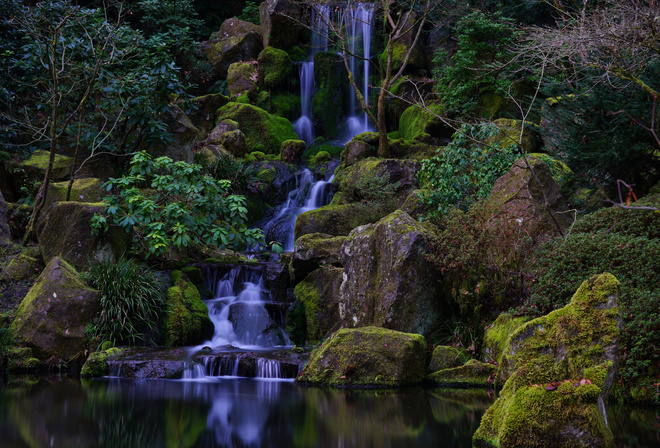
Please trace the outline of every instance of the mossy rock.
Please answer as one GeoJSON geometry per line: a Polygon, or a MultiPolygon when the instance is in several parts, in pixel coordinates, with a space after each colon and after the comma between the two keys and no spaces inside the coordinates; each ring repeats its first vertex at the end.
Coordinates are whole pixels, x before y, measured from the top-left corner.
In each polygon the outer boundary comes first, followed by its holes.
{"type": "MultiPolygon", "coordinates": [[[[18,169],[24,170],[26,178],[23,182],[35,182],[42,183],[49,163],[50,152],[43,150],[36,150],[28,159],[23,161],[18,164],[18,169]]],[[[53,166],[51,173],[51,181],[64,181],[70,174],[71,167],[74,158],[56,154],[54,159],[53,166]]]]}
{"type": "Polygon", "coordinates": [[[328,205],[300,214],[296,220],[294,232],[296,240],[304,235],[314,233],[322,233],[334,236],[346,236],[356,227],[378,221],[383,215],[382,211],[370,204],[362,203],[350,203],[341,205],[328,205]]]}
{"type": "Polygon", "coordinates": [[[426,359],[426,342],[423,335],[404,333],[377,327],[363,327],[354,329],[340,329],[335,332],[320,346],[313,351],[307,364],[295,381],[330,386],[349,386],[394,387],[421,383],[424,379],[426,359]]]}
{"type": "Polygon", "coordinates": [[[305,318],[306,338],[306,343],[319,343],[327,334],[338,326],[339,318],[338,306],[339,300],[339,291],[342,280],[342,269],[331,266],[323,266],[309,273],[295,288],[294,296],[303,306],[305,318]]]}
{"type": "Polygon", "coordinates": [[[282,162],[293,164],[299,164],[301,160],[302,156],[305,151],[306,147],[306,143],[304,141],[297,139],[291,140],[286,140],[282,143],[280,153],[280,158],[282,162]]]}
{"type": "Polygon", "coordinates": [[[263,49],[258,57],[259,82],[268,89],[271,89],[279,86],[285,82],[293,67],[293,64],[288,54],[283,50],[270,46],[263,49]]]}
{"type": "Polygon", "coordinates": [[[464,348],[458,348],[450,346],[439,346],[434,349],[429,366],[429,372],[436,372],[442,370],[461,366],[462,365],[469,360],[469,356],[467,352],[464,348]]]}
{"type": "Polygon", "coordinates": [[[50,261],[18,308],[16,316],[10,328],[20,346],[30,347],[37,358],[44,359],[55,356],[65,359],[69,359],[81,353],[86,349],[87,341],[85,330],[100,310],[100,293],[86,285],[73,267],[59,257],[55,257],[50,261]]]}
{"type": "Polygon", "coordinates": [[[45,371],[47,368],[46,364],[41,360],[37,358],[31,357],[32,358],[20,359],[10,359],[7,364],[7,369],[10,373],[15,374],[37,373],[45,371]]]}
{"type": "Polygon", "coordinates": [[[0,280],[4,280],[14,282],[37,277],[43,268],[43,264],[39,252],[38,248],[26,248],[19,254],[11,259],[9,263],[2,271],[0,278],[0,280]]]}
{"type": "Polygon", "coordinates": [[[117,226],[110,226],[109,232],[97,235],[93,234],[90,225],[91,218],[97,213],[103,213],[107,206],[103,203],[61,202],[55,202],[40,215],[37,227],[38,242],[44,263],[49,263],[54,256],[59,256],[79,269],[86,269],[91,261],[104,261],[117,259],[122,254],[126,252],[130,244],[130,235],[117,226]]]}
{"type": "Polygon", "coordinates": [[[262,43],[260,26],[235,18],[231,18],[224,21],[218,32],[212,34],[209,40],[201,43],[201,50],[213,67],[217,75],[221,79],[226,79],[229,65],[237,61],[256,60],[263,47],[262,43]]]}
{"type": "MultiPolygon", "coordinates": [[[[94,203],[101,202],[108,192],[103,187],[105,181],[95,178],[83,178],[81,179],[75,179],[72,185],[69,201],[76,202],[81,202],[94,203]]],[[[49,186],[48,197],[48,204],[55,202],[66,201],[67,192],[69,185],[69,181],[53,183],[49,186]]]]}
{"type": "Polygon", "coordinates": [[[494,364],[483,363],[477,360],[471,359],[461,366],[440,370],[430,374],[428,380],[436,385],[447,386],[472,388],[477,387],[493,387],[495,374],[496,376],[497,368],[494,364]]]}
{"type": "Polygon", "coordinates": [[[573,446],[577,447],[612,446],[612,435],[598,406],[606,397],[616,372],[616,357],[621,321],[618,296],[619,282],[610,273],[593,276],[582,284],[568,305],[547,315],[527,322],[514,331],[507,343],[499,373],[506,382],[497,401],[485,414],[473,440],[476,446],[511,447],[535,447],[540,446],[557,447],[573,446]]]}
{"type": "Polygon", "coordinates": [[[271,94],[268,108],[258,104],[261,107],[268,110],[272,115],[285,117],[290,120],[294,120],[301,115],[301,111],[300,96],[292,93],[280,92],[272,95],[271,94]]]}
{"type": "Polygon", "coordinates": [[[526,154],[534,153],[540,145],[540,137],[537,129],[528,123],[525,124],[524,132],[522,128],[523,122],[519,120],[499,118],[493,122],[500,130],[498,134],[490,138],[487,143],[492,145],[495,144],[502,148],[508,148],[516,144],[522,152],[526,154]],[[522,141],[520,138],[522,131],[522,141]]]}
{"type": "Polygon", "coordinates": [[[245,136],[248,150],[262,148],[265,153],[272,154],[279,154],[282,142],[286,140],[294,139],[298,138],[293,129],[293,125],[285,118],[281,117],[273,116],[264,110],[255,106],[233,102],[229,103],[218,110],[218,121],[229,119],[240,123],[240,129],[245,136]]]}
{"type": "Polygon", "coordinates": [[[294,279],[294,283],[298,282],[311,272],[321,266],[341,266],[341,247],[346,238],[343,236],[334,236],[327,234],[317,233],[303,235],[294,242],[294,250],[291,260],[290,270],[294,279]]]}
{"type": "MultiPolygon", "coordinates": [[[[398,72],[402,66],[409,47],[409,44],[400,41],[393,44],[392,59],[392,73],[398,72]]],[[[419,45],[416,45],[411,52],[404,73],[408,73],[420,69],[424,68],[425,64],[424,54],[419,45]]],[[[378,58],[379,65],[383,73],[386,69],[388,56],[387,51],[383,51],[378,58]]]]}
{"type": "Polygon", "coordinates": [[[508,313],[503,313],[486,329],[483,342],[483,357],[486,362],[501,362],[501,358],[507,342],[512,333],[523,324],[532,319],[526,316],[514,317],[508,313]]]}
{"type": "Polygon", "coordinates": [[[429,104],[428,108],[432,113],[429,112],[416,105],[412,105],[405,110],[401,116],[399,123],[399,133],[401,137],[406,140],[413,140],[421,134],[427,134],[434,138],[449,138],[455,131],[436,116],[444,116],[444,111],[441,105],[435,104],[429,104]]]}
{"type": "Polygon", "coordinates": [[[401,331],[429,335],[439,326],[441,316],[448,311],[448,306],[442,299],[441,273],[427,259],[434,232],[424,224],[414,220],[402,211],[397,210],[374,224],[360,226],[351,232],[342,247],[341,259],[344,269],[344,280],[341,287],[340,315],[343,327],[354,327],[376,325],[401,331]]]}
{"type": "Polygon", "coordinates": [[[214,331],[214,326],[208,315],[208,307],[204,303],[197,288],[182,271],[172,271],[171,276],[171,282],[173,286],[168,289],[167,296],[166,312],[164,318],[164,328],[166,344],[172,346],[196,345],[212,338],[214,331]]]}
{"type": "Polygon", "coordinates": [[[341,154],[341,161],[345,167],[349,167],[364,159],[377,156],[375,148],[368,143],[363,141],[352,141],[345,144],[345,150],[341,154]]]}
{"type": "Polygon", "coordinates": [[[108,349],[91,353],[82,368],[80,376],[89,378],[92,377],[102,377],[110,374],[110,368],[108,361],[119,357],[123,351],[122,349],[113,347],[108,349]]]}
{"type": "Polygon", "coordinates": [[[196,286],[202,285],[203,279],[201,269],[195,266],[188,266],[181,269],[181,272],[185,274],[188,279],[196,286]]]}
{"type": "Polygon", "coordinates": [[[344,81],[345,77],[345,69],[342,57],[333,52],[317,52],[314,56],[314,77],[316,85],[316,92],[312,101],[313,116],[318,119],[323,135],[331,139],[337,137],[339,124],[344,116],[344,101],[348,94],[344,81]]]}
{"type": "Polygon", "coordinates": [[[200,141],[205,139],[216,122],[216,112],[219,109],[230,101],[229,97],[219,93],[215,93],[193,98],[191,101],[196,107],[191,109],[188,113],[189,118],[193,124],[198,130],[198,140],[200,141]]]}
{"type": "Polygon", "coordinates": [[[373,147],[377,147],[379,143],[379,133],[371,131],[367,131],[357,135],[352,138],[350,142],[364,142],[368,144],[373,147]]]}
{"type": "Polygon", "coordinates": [[[257,83],[258,79],[258,71],[255,63],[247,62],[235,62],[230,65],[228,69],[227,80],[227,86],[230,98],[235,99],[247,92],[248,103],[256,98],[258,87],[257,83]]]}
{"type": "Polygon", "coordinates": [[[0,247],[6,246],[11,243],[11,230],[9,224],[9,209],[8,205],[3,196],[2,191],[0,191],[0,247]]]}

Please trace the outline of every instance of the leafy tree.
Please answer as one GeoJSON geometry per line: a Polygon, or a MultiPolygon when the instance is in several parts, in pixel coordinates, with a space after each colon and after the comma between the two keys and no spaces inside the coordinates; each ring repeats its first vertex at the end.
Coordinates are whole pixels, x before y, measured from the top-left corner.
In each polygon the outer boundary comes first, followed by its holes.
{"type": "Polygon", "coordinates": [[[186,98],[185,88],[178,81],[177,68],[159,43],[152,40],[147,42],[140,33],[123,24],[121,15],[111,22],[100,10],[83,8],[66,1],[43,2],[30,6],[10,1],[2,4],[7,13],[3,28],[12,30],[13,34],[3,33],[1,37],[6,45],[3,62],[8,73],[0,93],[3,133],[10,136],[10,145],[40,145],[50,150],[50,160],[26,236],[30,238],[34,223],[46,199],[54,157],[57,152],[69,152],[76,158],[83,155],[89,158],[101,152],[130,152],[144,141],[148,144],[169,142],[169,134],[161,118],[162,113],[168,109],[169,95],[174,94],[186,98]]]}
{"type": "Polygon", "coordinates": [[[248,210],[243,196],[229,194],[230,180],[217,180],[203,174],[201,166],[182,162],[174,162],[168,157],[153,158],[143,151],[135,154],[131,160],[129,173],[119,178],[110,179],[106,184],[109,191],[116,191],[117,195],[106,197],[107,207],[105,215],[95,215],[91,226],[98,231],[107,228],[108,222],[118,225],[132,233],[138,250],[165,259],[171,259],[179,252],[191,246],[212,245],[222,248],[242,249],[246,246],[255,246],[263,241],[263,235],[260,229],[248,229],[245,223],[248,210]]]}

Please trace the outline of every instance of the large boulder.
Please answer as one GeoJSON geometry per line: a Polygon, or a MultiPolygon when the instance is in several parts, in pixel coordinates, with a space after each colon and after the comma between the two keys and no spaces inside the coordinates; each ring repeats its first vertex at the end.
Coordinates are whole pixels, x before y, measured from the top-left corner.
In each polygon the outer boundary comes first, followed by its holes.
{"type": "Polygon", "coordinates": [[[202,42],[201,48],[203,53],[207,58],[221,79],[225,79],[230,65],[235,62],[251,60],[256,60],[263,47],[261,39],[261,30],[259,26],[236,18],[231,18],[224,21],[218,32],[212,34],[209,41],[202,42]]]}
{"type": "Polygon", "coordinates": [[[90,222],[95,213],[104,213],[105,203],[59,202],[55,202],[40,215],[37,225],[38,243],[44,263],[48,264],[54,257],[58,256],[79,269],[84,269],[88,267],[90,261],[99,261],[114,260],[126,252],[130,244],[130,235],[117,226],[110,226],[108,233],[93,234],[90,222]]]}
{"type": "Polygon", "coordinates": [[[0,192],[0,247],[10,244],[11,238],[11,234],[8,217],[8,206],[1,191],[0,192]]]}
{"type": "Polygon", "coordinates": [[[302,23],[302,8],[298,3],[287,0],[267,0],[259,5],[261,28],[262,26],[263,42],[265,48],[269,46],[288,50],[297,42],[300,32],[304,29],[302,23]]]}
{"type": "Polygon", "coordinates": [[[22,302],[11,326],[11,331],[15,336],[17,344],[31,348],[36,357],[44,359],[54,356],[67,360],[86,350],[87,340],[85,330],[101,309],[99,291],[89,288],[82,280],[74,268],[60,257],[54,257],[48,264],[22,302]]]}
{"type": "Polygon", "coordinates": [[[309,273],[295,288],[294,294],[297,301],[302,305],[305,317],[306,341],[313,343],[319,342],[330,332],[338,327],[339,319],[339,292],[342,281],[342,269],[331,266],[323,266],[309,273]]]}
{"type": "Polygon", "coordinates": [[[219,109],[217,119],[219,124],[222,120],[228,119],[239,123],[240,130],[245,136],[248,152],[261,151],[267,154],[279,154],[283,141],[291,139],[298,139],[293,129],[293,126],[286,118],[274,116],[262,109],[252,105],[235,102],[231,102],[219,109]]]}
{"type": "Polygon", "coordinates": [[[523,324],[509,337],[500,366],[500,375],[506,382],[498,399],[482,418],[481,424],[474,436],[475,446],[511,447],[601,447],[612,446],[612,435],[606,423],[604,412],[604,400],[614,379],[621,319],[619,308],[619,282],[610,274],[599,274],[584,282],[566,307],[523,324]]]}
{"type": "Polygon", "coordinates": [[[346,144],[345,149],[341,154],[341,159],[345,166],[349,167],[364,159],[376,156],[376,151],[372,145],[364,141],[352,140],[346,144]]]}
{"type": "Polygon", "coordinates": [[[495,377],[497,370],[497,366],[489,363],[483,363],[475,359],[471,359],[464,364],[459,366],[439,370],[430,374],[427,380],[436,385],[443,386],[464,387],[468,388],[481,387],[493,387],[495,377]]]}
{"type": "Polygon", "coordinates": [[[43,267],[38,247],[26,247],[18,254],[14,256],[8,264],[1,269],[0,278],[0,282],[5,281],[15,282],[37,277],[43,267]]]}
{"type": "Polygon", "coordinates": [[[332,334],[324,343],[313,351],[307,364],[295,381],[299,382],[333,386],[371,386],[392,387],[419,383],[424,380],[426,360],[426,342],[423,336],[416,334],[403,333],[387,329],[374,327],[365,327],[356,329],[341,329],[332,334]]]}
{"type": "Polygon", "coordinates": [[[436,143],[441,139],[449,138],[454,134],[454,129],[437,117],[445,115],[441,106],[436,104],[430,104],[428,108],[430,112],[417,105],[413,105],[407,108],[400,117],[399,124],[399,133],[402,138],[406,140],[411,140],[423,134],[428,134],[436,143]]]}
{"type": "Polygon", "coordinates": [[[538,130],[534,129],[531,125],[524,123],[520,120],[499,118],[493,122],[501,131],[488,140],[488,144],[495,144],[502,148],[517,145],[522,153],[529,154],[536,152],[540,145],[541,139],[538,130]]]}
{"type": "MultiPolygon", "coordinates": [[[[95,178],[82,178],[80,179],[75,179],[72,185],[69,200],[75,202],[81,202],[94,203],[101,202],[108,192],[103,187],[105,181],[95,178]]],[[[58,202],[67,200],[67,193],[69,185],[69,181],[52,183],[49,187],[47,199],[47,203],[58,202]]]]}
{"type": "Polygon", "coordinates": [[[341,248],[346,238],[343,236],[334,236],[321,233],[305,234],[295,241],[294,250],[291,261],[291,269],[295,284],[301,280],[309,273],[321,266],[341,266],[341,248]]]}
{"type": "Polygon", "coordinates": [[[512,333],[531,318],[525,316],[515,317],[508,313],[501,313],[493,323],[486,328],[483,341],[482,354],[483,352],[483,360],[487,362],[495,362],[500,363],[507,342],[512,333]]]}
{"type": "Polygon", "coordinates": [[[217,110],[229,102],[231,100],[226,96],[219,93],[215,94],[210,94],[194,98],[190,101],[196,106],[187,114],[192,123],[198,130],[198,140],[204,140],[216,123],[216,118],[217,110]]]}
{"type": "Polygon", "coordinates": [[[553,178],[550,170],[539,158],[527,158],[518,160],[507,173],[496,181],[487,202],[493,212],[490,222],[494,226],[505,226],[517,222],[521,230],[521,234],[529,235],[537,242],[545,237],[562,234],[572,223],[571,215],[566,213],[567,208],[560,191],[559,187],[553,178]]]}
{"type": "Polygon", "coordinates": [[[300,164],[302,156],[305,151],[306,147],[306,143],[302,140],[293,139],[295,140],[286,140],[282,143],[280,153],[280,161],[291,164],[300,164]]]}
{"type": "Polygon", "coordinates": [[[152,145],[145,143],[141,147],[154,157],[166,156],[175,161],[183,161],[191,164],[193,160],[193,149],[197,141],[199,131],[180,107],[174,104],[170,104],[167,111],[162,114],[161,118],[165,124],[170,135],[171,139],[167,144],[160,143],[152,145]]]}
{"type": "Polygon", "coordinates": [[[414,220],[402,211],[398,210],[374,224],[357,227],[351,232],[342,247],[342,263],[344,267],[344,280],[341,286],[340,316],[343,327],[358,327],[372,325],[426,335],[435,329],[444,310],[440,297],[441,285],[439,280],[440,274],[426,258],[433,235],[425,225],[414,220]]]}
{"type": "Polygon", "coordinates": [[[197,287],[190,281],[186,275],[180,271],[172,271],[171,276],[172,287],[167,290],[166,312],[164,319],[164,326],[166,345],[173,346],[196,345],[212,338],[214,331],[214,325],[208,314],[208,308],[202,300],[197,287]]]}
{"type": "MultiPolygon", "coordinates": [[[[43,182],[49,162],[50,152],[43,150],[35,150],[28,159],[18,163],[16,169],[12,172],[10,177],[11,185],[11,190],[18,193],[24,187],[32,188],[32,186],[39,185],[43,182]]],[[[52,170],[50,176],[50,181],[65,181],[70,175],[71,169],[73,162],[73,158],[58,154],[56,154],[54,158],[52,170]]]]}

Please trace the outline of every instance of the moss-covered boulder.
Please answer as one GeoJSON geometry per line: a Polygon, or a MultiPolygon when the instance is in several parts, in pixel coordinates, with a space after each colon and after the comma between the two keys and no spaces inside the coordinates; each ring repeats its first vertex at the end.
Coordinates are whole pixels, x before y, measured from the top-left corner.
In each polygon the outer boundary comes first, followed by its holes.
{"type": "Polygon", "coordinates": [[[36,278],[43,269],[43,265],[39,249],[38,247],[26,247],[18,254],[12,258],[6,266],[1,269],[0,276],[0,281],[8,281],[13,282],[20,281],[32,278],[36,278]]]}
{"type": "Polygon", "coordinates": [[[313,116],[319,119],[319,124],[324,136],[332,138],[337,137],[338,127],[344,115],[344,101],[347,96],[347,92],[343,81],[345,77],[345,70],[343,58],[339,55],[333,52],[317,52],[314,56],[314,76],[316,87],[316,92],[312,101],[313,116]]]}
{"type": "MultiPolygon", "coordinates": [[[[17,168],[23,172],[25,176],[15,176],[14,180],[22,183],[24,185],[16,185],[15,188],[18,192],[20,186],[24,186],[29,182],[43,182],[44,177],[48,166],[50,155],[50,151],[37,150],[26,160],[19,162],[17,168]]],[[[69,176],[72,163],[74,158],[56,154],[54,159],[53,166],[51,173],[51,181],[63,181],[69,176]]]]}
{"type": "Polygon", "coordinates": [[[273,89],[285,83],[293,67],[293,64],[288,54],[283,50],[269,46],[263,49],[258,57],[258,72],[259,84],[267,89],[273,89]]]}
{"type": "Polygon", "coordinates": [[[193,124],[198,130],[198,140],[200,141],[205,139],[210,131],[216,125],[216,111],[229,102],[231,100],[226,96],[218,93],[216,94],[210,94],[194,98],[190,101],[196,106],[188,112],[188,116],[193,124]]]}
{"type": "Polygon", "coordinates": [[[259,8],[263,39],[264,46],[269,47],[269,46],[283,49],[287,51],[297,43],[300,33],[304,30],[303,21],[303,11],[300,4],[286,0],[266,0],[260,4],[259,8]]]}
{"type": "Polygon", "coordinates": [[[526,316],[514,317],[508,313],[501,313],[492,324],[487,327],[484,336],[482,351],[482,357],[484,361],[501,363],[501,357],[511,334],[518,328],[532,318],[526,316]]]}
{"type": "Polygon", "coordinates": [[[121,354],[123,350],[119,348],[113,347],[106,350],[97,351],[90,354],[82,368],[81,373],[81,377],[102,377],[110,374],[110,368],[108,361],[118,358],[121,354]]]}
{"type": "Polygon", "coordinates": [[[279,154],[282,142],[292,139],[297,139],[293,126],[286,118],[274,116],[262,109],[252,105],[233,102],[224,106],[219,110],[217,119],[219,122],[226,119],[234,120],[239,123],[240,129],[245,136],[248,149],[248,152],[253,151],[261,151],[267,154],[279,154]]]}
{"type": "Polygon", "coordinates": [[[341,154],[341,162],[347,167],[349,167],[364,159],[377,156],[375,148],[368,143],[363,141],[353,141],[353,140],[345,144],[345,150],[341,154]]]}
{"type": "Polygon", "coordinates": [[[18,308],[16,316],[10,328],[14,335],[18,345],[31,348],[36,357],[44,359],[54,356],[67,360],[84,351],[87,347],[87,338],[84,331],[100,310],[100,293],[86,285],[72,266],[62,259],[55,257],[50,261],[18,308]]]}
{"type": "Polygon", "coordinates": [[[92,233],[90,222],[95,213],[102,213],[105,209],[105,203],[59,202],[55,202],[40,215],[37,227],[38,243],[44,263],[48,264],[54,257],[58,256],[80,269],[86,268],[90,261],[103,261],[116,259],[127,250],[130,244],[130,235],[117,226],[110,226],[108,232],[96,235],[92,233]]]}
{"type": "Polygon", "coordinates": [[[1,191],[0,192],[0,247],[9,245],[11,241],[11,233],[9,223],[8,206],[1,191]]]}
{"type": "Polygon", "coordinates": [[[292,140],[286,140],[282,143],[280,153],[280,160],[283,162],[293,164],[298,164],[301,162],[302,156],[306,148],[306,143],[302,140],[294,139],[292,140]]]}
{"type": "Polygon", "coordinates": [[[567,212],[567,206],[549,168],[539,158],[527,158],[518,160],[507,173],[496,181],[487,202],[493,211],[490,225],[499,226],[505,226],[517,221],[522,233],[529,236],[535,241],[540,241],[549,236],[561,235],[572,223],[572,216],[567,212]]]}
{"type": "Polygon", "coordinates": [[[202,42],[201,49],[203,53],[214,68],[218,76],[222,79],[226,79],[229,66],[235,62],[251,60],[256,60],[263,47],[261,40],[261,30],[259,26],[236,18],[231,18],[224,21],[218,32],[213,33],[208,41],[202,42]]]}
{"type": "Polygon", "coordinates": [[[243,94],[247,94],[251,100],[255,100],[258,89],[257,83],[259,74],[257,68],[256,61],[250,61],[248,62],[236,62],[231,64],[228,69],[227,78],[227,87],[230,98],[234,100],[243,94]]]}
{"type": "Polygon", "coordinates": [[[291,270],[295,283],[301,280],[308,274],[320,266],[341,266],[341,248],[346,238],[343,236],[333,236],[328,234],[316,233],[303,235],[295,241],[293,254],[291,260],[291,270]]]}
{"type": "Polygon", "coordinates": [[[612,434],[605,421],[603,401],[611,386],[616,370],[616,357],[621,319],[618,294],[619,282],[610,274],[599,274],[584,282],[566,307],[523,324],[509,337],[500,368],[500,375],[507,380],[498,400],[485,414],[473,440],[476,446],[511,447],[602,447],[613,446],[612,434]]]}
{"type": "Polygon", "coordinates": [[[464,348],[460,348],[449,346],[437,346],[433,351],[430,363],[429,362],[428,372],[435,372],[446,369],[449,369],[461,366],[470,359],[467,352],[464,348]]]}
{"type": "Polygon", "coordinates": [[[454,132],[453,128],[443,122],[438,116],[444,116],[444,111],[440,105],[435,104],[431,104],[427,106],[431,112],[427,111],[416,105],[409,106],[403,113],[399,121],[399,131],[400,137],[406,140],[411,140],[422,134],[427,134],[434,139],[450,138],[454,132]]]}
{"type": "Polygon", "coordinates": [[[145,142],[140,149],[146,150],[150,154],[155,157],[165,156],[170,158],[175,161],[183,161],[191,164],[193,160],[193,149],[197,141],[199,131],[193,124],[184,111],[177,104],[170,104],[167,111],[165,111],[161,117],[165,124],[170,135],[171,139],[168,143],[149,144],[145,142]]]}
{"type": "Polygon", "coordinates": [[[198,344],[210,339],[214,332],[214,326],[208,315],[208,309],[202,300],[198,289],[182,271],[172,271],[171,276],[172,287],[167,290],[167,298],[166,311],[164,319],[164,328],[166,344],[172,346],[193,345],[198,344]]]}
{"type": "Polygon", "coordinates": [[[464,387],[468,388],[481,387],[493,387],[495,377],[497,370],[497,366],[489,363],[483,363],[477,360],[471,359],[461,366],[443,369],[432,373],[428,376],[428,381],[436,385],[441,386],[464,387]]]}
{"type": "Polygon", "coordinates": [[[336,331],[320,346],[313,351],[307,364],[295,381],[300,382],[332,386],[369,386],[392,387],[419,383],[423,381],[426,362],[426,342],[423,335],[404,333],[387,329],[370,326],[356,329],[341,329],[336,331]]]}
{"type": "Polygon", "coordinates": [[[398,210],[374,224],[357,227],[351,232],[343,245],[341,258],[344,269],[344,280],[341,287],[340,315],[343,327],[356,327],[372,325],[427,335],[436,328],[444,310],[441,294],[440,273],[426,258],[433,235],[432,231],[423,224],[416,221],[402,211],[398,210]]]}
{"type": "MultiPolygon", "coordinates": [[[[72,185],[69,200],[75,202],[81,202],[94,203],[101,202],[108,192],[103,187],[104,181],[96,178],[82,178],[80,179],[75,179],[72,185]]],[[[69,181],[53,183],[50,185],[47,199],[49,203],[62,201],[66,201],[68,186],[69,188],[69,181]]]]}
{"type": "Polygon", "coordinates": [[[493,122],[501,131],[489,139],[488,144],[496,144],[503,148],[509,147],[516,144],[522,152],[526,154],[530,154],[536,152],[539,146],[541,140],[538,131],[528,124],[526,124],[523,132],[523,122],[519,120],[499,118],[493,122]],[[522,132],[522,141],[521,139],[522,132]]]}
{"type": "Polygon", "coordinates": [[[294,232],[296,240],[304,235],[314,233],[322,233],[337,236],[341,235],[346,236],[356,227],[361,225],[373,223],[379,220],[383,215],[379,208],[367,203],[350,203],[339,205],[328,205],[300,214],[296,220],[294,232]]]}
{"type": "Polygon", "coordinates": [[[339,291],[342,280],[342,269],[331,266],[323,266],[309,273],[295,288],[294,294],[295,298],[302,306],[304,310],[306,335],[305,342],[312,343],[318,343],[332,331],[339,326],[339,291]]]}

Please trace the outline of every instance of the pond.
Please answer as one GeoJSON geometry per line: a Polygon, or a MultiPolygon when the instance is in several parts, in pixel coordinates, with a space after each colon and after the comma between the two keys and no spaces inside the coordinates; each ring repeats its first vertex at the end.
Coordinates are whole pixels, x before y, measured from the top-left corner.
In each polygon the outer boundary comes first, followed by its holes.
{"type": "MultiPolygon", "coordinates": [[[[395,391],[379,390],[334,390],[301,386],[290,381],[249,379],[224,377],[201,381],[165,380],[131,380],[112,378],[89,380],[49,377],[5,384],[0,390],[0,431],[3,448],[32,447],[307,447],[470,447],[472,434],[477,429],[482,415],[494,399],[493,393],[483,390],[429,389],[415,388],[395,391]]],[[[657,414],[650,410],[636,410],[610,406],[608,417],[619,447],[660,447],[660,432],[657,414]]]]}

